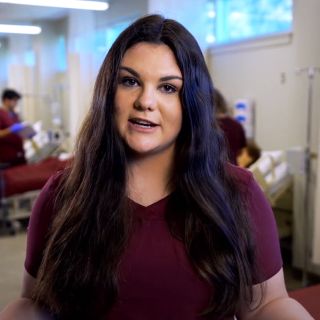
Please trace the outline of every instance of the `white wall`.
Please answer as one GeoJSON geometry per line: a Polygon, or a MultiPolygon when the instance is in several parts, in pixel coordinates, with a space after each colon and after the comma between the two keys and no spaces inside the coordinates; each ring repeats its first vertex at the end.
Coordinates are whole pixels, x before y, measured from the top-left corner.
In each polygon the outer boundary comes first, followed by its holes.
{"type": "Polygon", "coordinates": [[[59,58],[57,50],[57,40],[60,35],[66,36],[66,23],[64,19],[62,19],[55,21],[41,21],[42,33],[39,35],[32,38],[32,44],[36,58],[34,70],[36,81],[36,87],[33,93],[34,97],[34,101],[37,111],[37,119],[41,119],[45,128],[52,128],[53,104],[57,103],[61,103],[57,98],[55,94],[58,84],[56,81],[56,76],[58,72],[59,58]]]}
{"type": "MultiPolygon", "coordinates": [[[[7,71],[6,78],[6,85],[7,87],[15,89],[24,94],[25,93],[29,93],[34,91],[35,83],[35,76],[34,71],[32,67],[26,63],[26,53],[29,52],[32,47],[31,42],[31,36],[15,35],[9,35],[8,38],[7,65],[5,69],[7,71]]],[[[25,120],[30,120],[30,116],[35,115],[35,110],[33,101],[29,94],[27,94],[23,100],[24,101],[19,103],[20,111],[25,120]]]]}
{"type": "Polygon", "coordinates": [[[8,56],[8,39],[6,38],[0,38],[0,71],[1,69],[0,76],[0,89],[3,89],[7,84],[7,76],[8,56]]]}
{"type": "MultiPolygon", "coordinates": [[[[234,46],[211,50],[208,56],[211,73],[215,84],[225,95],[227,99],[231,102],[238,98],[247,97],[252,98],[256,104],[256,141],[265,149],[281,149],[297,145],[304,145],[306,140],[306,130],[307,86],[306,75],[298,77],[295,73],[296,68],[315,65],[320,67],[320,39],[318,33],[320,29],[320,21],[318,17],[320,10],[320,0],[296,0],[294,4],[294,25],[292,38],[275,39],[250,43],[245,46],[234,46]]],[[[315,84],[318,89],[314,94],[315,110],[319,109],[320,97],[319,82],[319,76],[315,84]]],[[[318,112],[314,117],[314,137],[317,137],[318,112]]]]}

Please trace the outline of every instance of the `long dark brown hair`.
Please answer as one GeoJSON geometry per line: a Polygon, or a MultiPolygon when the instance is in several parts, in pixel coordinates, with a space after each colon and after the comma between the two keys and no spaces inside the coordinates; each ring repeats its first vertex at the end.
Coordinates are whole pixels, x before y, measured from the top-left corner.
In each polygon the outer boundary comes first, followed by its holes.
{"type": "Polygon", "coordinates": [[[72,168],[61,176],[60,188],[55,201],[57,214],[53,224],[37,279],[33,297],[38,304],[65,319],[97,319],[115,303],[118,293],[117,272],[121,257],[130,237],[130,218],[126,194],[127,172],[127,156],[125,147],[115,126],[114,115],[114,103],[119,67],[126,50],[139,42],[167,44],[173,52],[184,79],[180,96],[183,109],[182,129],[177,139],[174,175],[171,182],[174,188],[173,196],[179,206],[166,216],[172,235],[183,240],[190,261],[195,269],[219,294],[209,301],[204,313],[221,317],[234,314],[242,303],[251,301],[254,257],[249,225],[246,218],[244,201],[239,188],[228,168],[223,138],[217,126],[213,109],[214,88],[201,51],[195,39],[180,23],[157,15],[151,15],[139,19],[120,34],[105,58],[96,81],[92,104],[78,138],[72,168]]]}

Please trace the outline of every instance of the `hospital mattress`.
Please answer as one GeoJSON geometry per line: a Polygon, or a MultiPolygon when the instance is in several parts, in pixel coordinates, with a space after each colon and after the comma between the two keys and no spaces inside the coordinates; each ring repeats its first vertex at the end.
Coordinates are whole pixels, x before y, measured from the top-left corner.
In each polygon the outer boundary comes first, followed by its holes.
{"type": "Polygon", "coordinates": [[[0,170],[0,234],[15,234],[19,229],[20,223],[16,222],[19,220],[29,218],[34,201],[38,196],[42,188],[50,177],[59,171],[65,168],[69,165],[72,158],[62,159],[56,157],[52,157],[35,164],[28,164],[0,170]]]}
{"type": "Polygon", "coordinates": [[[48,158],[37,164],[29,164],[13,167],[2,171],[2,184],[3,188],[2,193],[2,197],[8,197],[13,195],[20,194],[31,191],[41,189],[49,178],[51,176],[58,171],[64,169],[68,165],[70,160],[60,160],[57,158],[48,158]]]}
{"type": "Polygon", "coordinates": [[[289,171],[289,167],[288,163],[286,159],[286,152],[281,150],[277,150],[273,151],[267,151],[263,152],[261,156],[248,170],[252,171],[257,181],[260,185],[265,194],[270,201],[272,206],[279,197],[292,183],[292,176],[289,171]]]}
{"type": "Polygon", "coordinates": [[[261,155],[261,156],[256,163],[256,164],[259,168],[260,172],[265,176],[266,176],[276,167],[280,164],[284,162],[285,162],[285,155],[284,151],[280,150],[275,150],[273,151],[263,151],[261,155]]]}
{"type": "Polygon", "coordinates": [[[292,180],[292,178],[290,174],[289,175],[288,163],[286,162],[281,162],[273,169],[271,173],[268,174],[265,178],[266,181],[269,186],[269,192],[272,194],[276,194],[280,189],[281,191],[282,187],[288,185],[286,184],[292,180]]]}

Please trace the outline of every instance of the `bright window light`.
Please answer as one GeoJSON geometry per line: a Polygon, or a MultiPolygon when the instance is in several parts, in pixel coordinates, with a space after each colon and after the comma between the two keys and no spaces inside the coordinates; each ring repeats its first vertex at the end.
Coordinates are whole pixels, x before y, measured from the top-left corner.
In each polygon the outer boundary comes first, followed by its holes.
{"type": "Polygon", "coordinates": [[[14,25],[4,24],[0,24],[0,33],[9,33],[22,34],[26,34],[35,35],[41,33],[41,28],[37,26],[23,25],[14,25]]]}
{"type": "Polygon", "coordinates": [[[214,35],[210,34],[209,33],[206,37],[206,42],[211,44],[212,43],[216,42],[214,41],[216,40],[214,35]]]}
{"type": "Polygon", "coordinates": [[[207,13],[211,20],[211,29],[208,29],[208,34],[213,33],[215,37],[214,44],[225,44],[248,39],[291,32],[293,21],[293,0],[208,0],[207,13]],[[213,17],[212,12],[216,12],[213,17]]]}
{"type": "Polygon", "coordinates": [[[211,11],[208,11],[208,17],[211,18],[215,18],[216,14],[217,13],[213,10],[209,10],[211,11]]]}
{"type": "Polygon", "coordinates": [[[76,9],[91,10],[103,11],[108,9],[110,5],[106,2],[96,1],[73,0],[0,0],[0,3],[15,4],[27,5],[36,6],[55,7],[62,8],[76,9]]]}

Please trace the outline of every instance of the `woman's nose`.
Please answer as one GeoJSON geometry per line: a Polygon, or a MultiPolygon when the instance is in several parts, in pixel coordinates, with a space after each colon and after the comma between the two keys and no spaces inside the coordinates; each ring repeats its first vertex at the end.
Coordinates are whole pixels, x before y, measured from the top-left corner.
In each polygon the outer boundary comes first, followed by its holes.
{"type": "Polygon", "coordinates": [[[146,110],[153,111],[156,105],[156,96],[154,90],[151,88],[143,88],[137,98],[134,103],[134,106],[137,110],[146,111],[146,110]]]}

